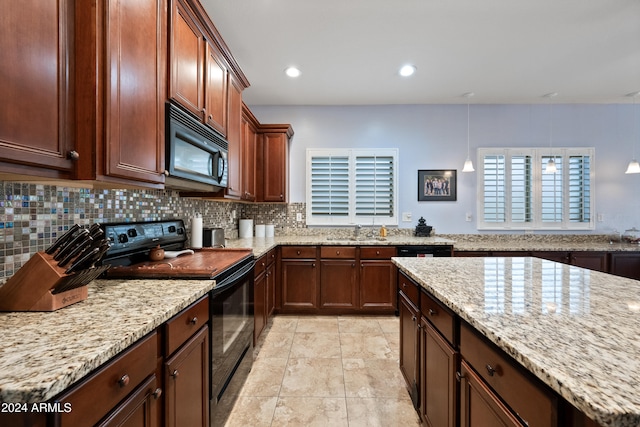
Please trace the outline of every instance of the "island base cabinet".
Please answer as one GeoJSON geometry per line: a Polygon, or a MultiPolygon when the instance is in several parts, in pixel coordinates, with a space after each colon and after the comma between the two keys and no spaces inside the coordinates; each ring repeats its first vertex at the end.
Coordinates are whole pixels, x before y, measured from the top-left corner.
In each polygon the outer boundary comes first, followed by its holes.
{"type": "Polygon", "coordinates": [[[419,340],[418,319],[418,308],[401,292],[399,298],[400,345],[400,369],[405,381],[414,406],[417,410],[419,407],[418,361],[418,344],[419,340]]]}
{"type": "Polygon", "coordinates": [[[464,360],[461,362],[460,379],[460,427],[522,427],[521,423],[489,388],[484,383],[480,377],[476,375],[464,360]]]}
{"type": "Polygon", "coordinates": [[[158,402],[161,395],[161,390],[158,386],[157,376],[152,375],[129,397],[109,416],[103,421],[96,426],[99,427],[155,427],[160,426],[158,410],[158,402]]]}
{"type": "Polygon", "coordinates": [[[429,427],[456,427],[457,382],[455,376],[457,365],[457,353],[424,318],[421,319],[420,362],[420,415],[425,424],[429,427]]]}
{"type": "Polygon", "coordinates": [[[165,363],[165,386],[166,390],[165,403],[165,427],[171,427],[189,426],[194,427],[209,427],[209,371],[208,340],[208,327],[204,326],[169,359],[165,363]]]}

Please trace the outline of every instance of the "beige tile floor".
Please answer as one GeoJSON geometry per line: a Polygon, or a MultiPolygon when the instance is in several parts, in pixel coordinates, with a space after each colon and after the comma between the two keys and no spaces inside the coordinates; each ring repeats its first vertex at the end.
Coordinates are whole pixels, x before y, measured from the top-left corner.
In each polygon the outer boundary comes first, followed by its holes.
{"type": "Polygon", "coordinates": [[[396,316],[373,317],[339,316],[276,316],[263,333],[256,347],[253,368],[238,396],[226,426],[273,426],[335,427],[348,426],[419,426],[418,416],[413,408],[398,367],[399,351],[399,320],[396,316]]]}

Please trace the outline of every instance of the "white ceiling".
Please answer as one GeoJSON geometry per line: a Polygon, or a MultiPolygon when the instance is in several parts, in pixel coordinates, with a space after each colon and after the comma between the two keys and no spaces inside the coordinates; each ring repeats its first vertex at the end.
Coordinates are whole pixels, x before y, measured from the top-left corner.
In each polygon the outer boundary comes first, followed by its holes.
{"type": "Polygon", "coordinates": [[[466,103],[463,93],[474,92],[473,103],[530,103],[549,102],[544,93],[557,92],[556,103],[626,103],[632,100],[624,94],[640,90],[640,0],[200,0],[252,85],[242,95],[247,105],[330,105],[466,103]],[[417,73],[409,78],[401,78],[396,72],[405,62],[417,66],[417,73]],[[296,79],[286,77],[283,70],[290,65],[298,66],[303,74],[296,79]]]}

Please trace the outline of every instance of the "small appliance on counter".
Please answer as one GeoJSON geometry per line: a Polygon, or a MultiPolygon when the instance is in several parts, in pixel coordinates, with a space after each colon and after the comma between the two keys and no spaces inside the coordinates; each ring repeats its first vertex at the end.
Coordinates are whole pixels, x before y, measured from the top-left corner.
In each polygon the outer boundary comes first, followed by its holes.
{"type": "Polygon", "coordinates": [[[634,227],[633,228],[625,230],[623,234],[622,235],[622,241],[629,243],[635,244],[639,244],[640,242],[640,230],[639,230],[634,227]]]}
{"type": "Polygon", "coordinates": [[[87,299],[88,293],[86,285],[108,269],[109,265],[96,266],[110,248],[110,244],[99,224],[94,224],[89,228],[82,228],[76,223],[48,248],[33,255],[0,289],[0,311],[53,311],[87,299]]]}
{"type": "Polygon", "coordinates": [[[223,228],[205,228],[203,231],[203,247],[220,248],[224,248],[226,243],[225,242],[225,234],[223,228]]]}
{"type": "Polygon", "coordinates": [[[418,224],[415,229],[415,236],[418,237],[429,237],[431,233],[432,229],[432,226],[430,226],[426,225],[426,220],[422,217],[420,217],[419,221],[418,219],[418,224]]]}

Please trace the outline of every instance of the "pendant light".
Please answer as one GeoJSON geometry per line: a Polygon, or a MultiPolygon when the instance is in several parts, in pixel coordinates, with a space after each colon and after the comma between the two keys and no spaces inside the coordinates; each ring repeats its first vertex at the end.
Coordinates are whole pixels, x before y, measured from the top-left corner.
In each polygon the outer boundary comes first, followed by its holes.
{"type": "MultiPolygon", "coordinates": [[[[549,99],[549,139],[550,151],[552,151],[553,143],[553,127],[552,123],[553,115],[553,107],[551,99],[558,95],[557,91],[552,93],[549,93],[543,96],[549,99]]],[[[557,171],[555,160],[555,154],[549,160],[545,168],[544,173],[549,174],[556,173],[557,171]]]]}
{"type": "MultiPolygon", "coordinates": [[[[636,143],[634,140],[633,144],[634,149],[633,150],[633,154],[632,161],[628,165],[627,170],[624,172],[627,174],[633,174],[640,173],[640,163],[636,160],[635,155],[635,147],[636,143]]],[[[632,116],[635,116],[636,111],[635,104],[635,97],[640,96],[640,92],[633,92],[625,95],[633,98],[633,103],[632,116]]],[[[635,140],[636,137],[636,133],[635,131],[636,127],[634,123],[634,129],[633,136],[635,140]]]]}
{"type": "Polygon", "coordinates": [[[467,157],[463,167],[462,172],[474,172],[475,170],[472,162],[470,158],[470,110],[469,99],[475,94],[472,92],[469,92],[462,95],[467,98],[467,157]]]}

